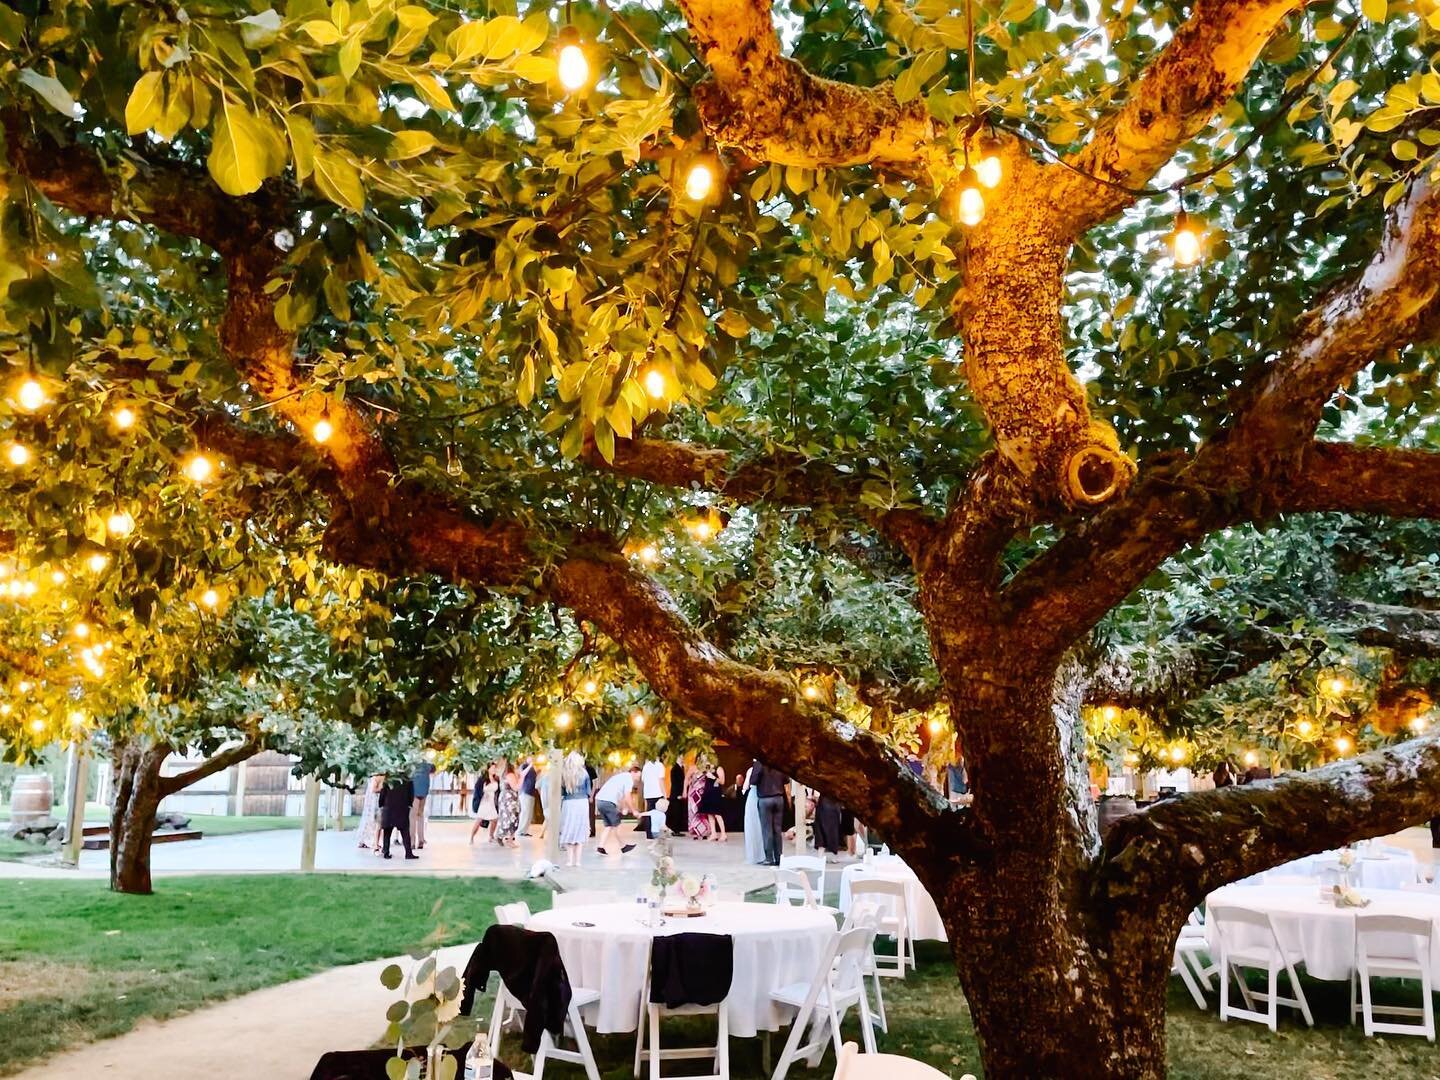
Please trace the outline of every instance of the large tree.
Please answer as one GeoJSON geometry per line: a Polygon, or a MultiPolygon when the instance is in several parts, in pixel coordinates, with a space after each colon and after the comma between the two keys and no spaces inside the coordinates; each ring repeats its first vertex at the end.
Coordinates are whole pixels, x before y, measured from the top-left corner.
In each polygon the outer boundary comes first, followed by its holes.
{"type": "MultiPolygon", "coordinates": [[[[32,370],[74,424],[140,396],[160,451],[198,443],[306,524],[286,538],[313,574],[312,523],[331,562],[521,594],[553,604],[615,643],[671,708],[849,803],[909,858],[941,907],[991,1077],[1156,1077],[1164,1072],[1164,994],[1173,935],[1210,889],[1292,857],[1411,823],[1440,809],[1440,744],[1428,737],[1266,784],[1192,796],[1136,815],[1102,841],[1088,787],[1084,723],[1093,630],[1169,559],[1212,533],[1299,514],[1440,516],[1430,339],[1440,310],[1440,201],[1431,184],[1432,30],[1408,0],[1349,8],[1284,0],[1198,0],[1190,6],[984,4],[681,0],[677,7],[533,5],[520,20],[502,0],[464,19],[451,6],[308,0],[270,7],[218,1],[191,5],[18,2],[0,9],[0,109],[9,173],[3,232],[7,350],[16,379],[32,370]],[[718,585],[702,549],[737,504],[806,523],[820,544],[908,574],[939,686],[970,765],[974,805],[953,809],[880,738],[782,671],[729,654],[725,612],[744,596],[699,603],[684,594],[718,585]],[[571,19],[595,78],[557,85],[556,19],[571,19]],[[1184,207],[1205,219],[1175,221],[1176,260],[1153,253],[1184,207]],[[679,513],[690,527],[662,541],[662,521],[679,513]]],[[[124,473],[113,438],[53,441],[49,415],[20,402],[8,415],[27,505],[102,514],[103,492],[56,493],[74,460],[124,473]]],[[[191,496],[157,480],[136,510],[136,537],[153,544],[146,516],[191,496]]],[[[93,536],[123,558],[135,541],[93,536]]]]}

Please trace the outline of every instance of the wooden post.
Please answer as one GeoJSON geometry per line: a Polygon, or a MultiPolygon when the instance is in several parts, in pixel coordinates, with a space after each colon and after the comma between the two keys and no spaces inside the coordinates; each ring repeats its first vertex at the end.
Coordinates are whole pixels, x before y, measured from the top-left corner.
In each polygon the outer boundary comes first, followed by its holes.
{"type": "Polygon", "coordinates": [[[77,866],[83,845],[84,814],[88,784],[88,744],[77,738],[71,745],[67,787],[67,820],[66,835],[62,856],[63,861],[68,865],[77,866]]]}
{"type": "Polygon", "coordinates": [[[305,872],[313,872],[315,867],[320,795],[320,783],[318,777],[311,775],[305,778],[304,797],[304,816],[301,861],[301,869],[305,872]]]}
{"type": "Polygon", "coordinates": [[[552,744],[547,750],[548,771],[544,779],[548,792],[545,822],[545,858],[558,863],[561,854],[560,835],[560,826],[563,796],[562,782],[563,770],[563,759],[559,750],[552,744]]]}
{"type": "Polygon", "coordinates": [[[807,853],[807,830],[806,809],[808,802],[809,790],[806,786],[796,783],[793,789],[795,793],[795,832],[796,854],[803,855],[807,853]]]}

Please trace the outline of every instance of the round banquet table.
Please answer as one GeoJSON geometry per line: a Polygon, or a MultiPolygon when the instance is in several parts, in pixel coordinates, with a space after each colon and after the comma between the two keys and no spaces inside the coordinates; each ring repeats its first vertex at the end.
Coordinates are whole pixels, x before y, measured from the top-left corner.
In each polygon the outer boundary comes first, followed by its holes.
{"type": "MultiPolygon", "coordinates": [[[[880,880],[901,882],[906,888],[907,916],[912,936],[917,940],[948,940],[944,926],[935,903],[912,869],[898,858],[877,859],[868,867],[861,863],[850,864],[842,871],[839,898],[839,908],[847,916],[851,907],[851,889],[854,882],[866,880],[880,880]]],[[[893,909],[894,899],[876,897],[876,901],[884,908],[893,909]]]]}
{"type": "Polygon", "coordinates": [[[526,924],[528,929],[554,934],[571,984],[601,991],[601,1000],[582,1009],[583,1020],[601,1034],[632,1032],[636,1029],[653,936],[688,932],[731,935],[734,940],[734,973],[728,1007],[731,1036],[752,1038],[761,1031],[778,1031],[790,1018],[792,1008],[770,1001],[771,990],[814,978],[825,950],[838,932],[834,914],[797,907],[755,903],[717,903],[699,917],[666,917],[660,928],[644,926],[639,905],[629,902],[568,907],[535,913],[526,924]]]}
{"type": "MultiPolygon", "coordinates": [[[[1365,853],[1356,858],[1351,868],[1352,880],[1362,888],[1377,889],[1399,889],[1418,880],[1418,863],[1413,853],[1404,851],[1389,851],[1382,853],[1365,853]]],[[[1315,878],[1318,882],[1322,874],[1338,874],[1340,870],[1338,852],[1329,852],[1319,855],[1309,856],[1275,868],[1260,877],[1261,882],[1276,877],[1302,876],[1315,878]]]]}
{"type": "MultiPolygon", "coordinates": [[[[1430,919],[1433,923],[1440,918],[1440,892],[1363,889],[1358,891],[1372,902],[1364,908],[1338,907],[1319,898],[1319,886],[1237,885],[1221,888],[1207,897],[1207,908],[1222,904],[1270,914],[1282,947],[1300,951],[1308,975],[1321,980],[1349,980],[1353,969],[1356,943],[1355,915],[1387,914],[1417,916],[1430,919]]],[[[1266,945],[1264,930],[1246,927],[1236,930],[1241,946],[1266,945]]],[[[1433,978],[1440,978],[1440,925],[1432,931],[1430,963],[1433,978]]],[[[1218,943],[1213,922],[1207,917],[1206,935],[1212,956],[1218,957],[1218,943]]]]}

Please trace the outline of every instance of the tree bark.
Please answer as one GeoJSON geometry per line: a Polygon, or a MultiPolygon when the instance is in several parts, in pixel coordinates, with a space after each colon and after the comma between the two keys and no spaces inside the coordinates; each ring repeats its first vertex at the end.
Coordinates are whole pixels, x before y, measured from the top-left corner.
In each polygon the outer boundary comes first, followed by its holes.
{"type": "Polygon", "coordinates": [[[110,829],[110,884],[113,892],[147,896],[152,893],[150,852],[159,804],[165,794],[162,788],[160,770],[172,749],[137,736],[117,744],[114,756],[116,777],[110,829]]]}

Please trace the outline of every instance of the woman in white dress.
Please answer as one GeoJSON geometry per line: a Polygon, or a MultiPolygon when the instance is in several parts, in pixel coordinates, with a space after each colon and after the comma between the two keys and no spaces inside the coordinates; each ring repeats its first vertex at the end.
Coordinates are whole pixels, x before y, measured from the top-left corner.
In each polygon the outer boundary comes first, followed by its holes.
{"type": "Polygon", "coordinates": [[[578,752],[571,752],[564,760],[562,775],[562,802],[559,839],[566,852],[567,866],[580,867],[581,850],[590,837],[591,810],[590,806],[591,782],[583,755],[578,752]]]}
{"type": "Polygon", "coordinates": [[[757,791],[752,782],[756,765],[752,762],[744,777],[741,788],[745,791],[744,828],[745,862],[760,866],[766,862],[761,821],[759,813],[757,791]]]}
{"type": "Polygon", "coordinates": [[[377,774],[368,779],[366,789],[358,831],[357,847],[378,853],[380,849],[380,829],[379,798],[384,776],[377,774]]]}
{"type": "Polygon", "coordinates": [[[500,784],[499,763],[491,762],[482,775],[476,778],[480,790],[469,842],[474,843],[475,837],[481,828],[488,828],[489,841],[496,844],[496,831],[499,815],[498,799],[500,784]]]}

